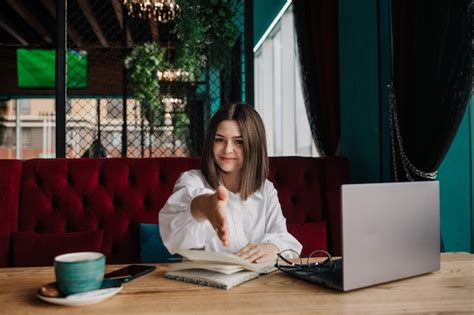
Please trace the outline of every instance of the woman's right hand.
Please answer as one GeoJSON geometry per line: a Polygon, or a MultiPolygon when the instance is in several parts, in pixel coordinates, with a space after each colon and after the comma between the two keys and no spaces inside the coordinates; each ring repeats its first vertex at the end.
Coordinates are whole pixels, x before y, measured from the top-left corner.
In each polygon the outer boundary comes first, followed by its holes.
{"type": "Polygon", "coordinates": [[[219,186],[214,194],[208,194],[199,196],[193,199],[191,203],[191,212],[194,218],[199,221],[206,219],[210,222],[224,246],[229,246],[230,242],[229,237],[229,233],[227,221],[227,210],[226,210],[229,197],[227,189],[223,186],[219,186]]]}

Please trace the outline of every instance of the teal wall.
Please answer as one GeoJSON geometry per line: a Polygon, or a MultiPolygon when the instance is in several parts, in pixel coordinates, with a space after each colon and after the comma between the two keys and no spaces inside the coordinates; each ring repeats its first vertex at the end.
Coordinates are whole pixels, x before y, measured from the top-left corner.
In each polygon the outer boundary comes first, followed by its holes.
{"type": "Polygon", "coordinates": [[[441,215],[441,227],[442,235],[446,251],[474,251],[472,235],[474,213],[472,207],[473,186],[472,169],[473,133],[472,123],[473,121],[473,107],[474,99],[471,99],[470,104],[466,111],[465,115],[454,140],[438,171],[438,179],[440,183],[441,215]]]}
{"type": "Polygon", "coordinates": [[[388,181],[389,164],[388,101],[387,86],[390,81],[390,51],[388,9],[389,0],[367,0],[361,1],[339,0],[339,34],[341,127],[341,154],[350,158],[352,183],[388,181]]]}
{"type": "MultiPolygon", "coordinates": [[[[361,1],[339,0],[339,24],[341,108],[341,155],[348,157],[350,161],[352,182],[381,182],[390,180],[390,134],[388,110],[388,91],[386,87],[391,76],[389,0],[367,0],[361,1]]],[[[441,229],[446,251],[474,251],[474,214],[472,197],[474,193],[474,185],[472,176],[474,151],[473,118],[472,99],[470,107],[467,111],[453,143],[439,170],[441,213],[441,229]]]]}
{"type": "Polygon", "coordinates": [[[286,2],[286,0],[253,0],[254,22],[254,46],[258,42],[286,2]]]}

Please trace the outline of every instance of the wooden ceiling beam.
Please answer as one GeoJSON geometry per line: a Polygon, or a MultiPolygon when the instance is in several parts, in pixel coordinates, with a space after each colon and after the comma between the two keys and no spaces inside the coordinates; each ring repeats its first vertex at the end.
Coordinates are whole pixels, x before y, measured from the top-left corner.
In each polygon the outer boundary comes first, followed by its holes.
{"type": "Polygon", "coordinates": [[[158,43],[159,39],[159,35],[158,30],[157,21],[153,19],[149,19],[150,29],[152,37],[153,42],[158,43]]]}
{"type": "Polygon", "coordinates": [[[123,28],[123,14],[122,5],[120,1],[121,0],[111,0],[114,10],[116,16],[118,21],[121,28],[123,28]]]}
{"type": "Polygon", "coordinates": [[[15,29],[14,23],[13,23],[8,19],[0,12],[0,27],[4,29],[6,31],[20,43],[21,45],[26,46],[29,44],[27,40],[15,29]]]}
{"type": "Polygon", "coordinates": [[[109,46],[108,42],[99,25],[91,7],[88,0],[76,0],[84,15],[91,26],[91,27],[102,46],[108,48],[109,46]]]}
{"type": "MultiPolygon", "coordinates": [[[[67,26],[67,31],[68,35],[77,47],[82,47],[83,45],[81,38],[79,34],[73,26],[68,21],[67,26]]],[[[41,2],[53,18],[56,18],[56,9],[54,0],[41,0],[41,2]]]]}
{"type": "Polygon", "coordinates": [[[35,15],[30,12],[23,4],[22,1],[16,0],[7,0],[7,2],[36,32],[40,34],[47,43],[52,43],[53,41],[51,36],[44,26],[40,22],[35,15]]]}
{"type": "MultiPolygon", "coordinates": [[[[116,17],[121,28],[122,30],[124,26],[123,13],[122,4],[120,0],[111,0],[116,17]]],[[[133,45],[133,39],[130,32],[129,28],[127,27],[126,33],[127,39],[127,47],[132,47],[133,45]]]]}

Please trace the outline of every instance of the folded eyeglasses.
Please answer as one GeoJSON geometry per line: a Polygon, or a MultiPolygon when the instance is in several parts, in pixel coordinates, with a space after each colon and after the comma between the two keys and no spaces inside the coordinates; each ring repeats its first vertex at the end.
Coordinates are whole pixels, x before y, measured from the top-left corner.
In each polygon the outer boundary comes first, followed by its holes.
{"type": "Polygon", "coordinates": [[[306,263],[303,263],[303,260],[297,252],[291,249],[287,249],[277,254],[277,259],[275,267],[282,271],[287,272],[301,271],[311,273],[318,273],[325,272],[334,268],[333,258],[327,251],[323,250],[314,250],[306,259],[306,263]],[[314,258],[319,258],[321,257],[326,257],[323,261],[313,262],[314,258]]]}

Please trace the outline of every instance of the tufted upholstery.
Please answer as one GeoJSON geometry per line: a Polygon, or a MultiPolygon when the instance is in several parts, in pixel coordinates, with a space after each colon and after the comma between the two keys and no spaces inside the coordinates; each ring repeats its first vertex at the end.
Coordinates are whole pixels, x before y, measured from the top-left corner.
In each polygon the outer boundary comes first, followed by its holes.
{"type": "MultiPolygon", "coordinates": [[[[287,224],[300,224],[312,222],[324,223],[327,228],[327,249],[335,255],[341,255],[340,206],[340,185],[349,182],[349,165],[347,159],[340,157],[314,158],[298,157],[272,157],[270,165],[270,179],[276,187],[283,212],[287,220],[287,224]]],[[[315,248],[308,248],[300,238],[299,240],[303,245],[303,255],[308,254],[315,248]]],[[[311,238],[311,235],[305,236],[305,238],[311,238]]],[[[290,233],[293,230],[289,227],[290,233]]]]}
{"type": "MultiPolygon", "coordinates": [[[[129,158],[109,159],[92,159],[37,159],[25,161],[0,160],[0,259],[0,266],[7,265],[14,249],[8,248],[12,232],[28,232],[32,234],[62,235],[69,232],[103,231],[100,248],[107,257],[107,263],[121,263],[140,262],[139,244],[139,223],[157,223],[159,211],[171,193],[175,182],[183,171],[194,168],[199,168],[200,162],[198,158],[158,158],[136,159],[129,158]]],[[[305,229],[300,228],[311,222],[328,228],[327,239],[327,247],[336,253],[340,253],[339,224],[339,186],[348,180],[348,160],[337,158],[273,157],[271,161],[271,179],[279,192],[280,201],[289,226],[299,231],[308,230],[309,234],[301,234],[303,238],[313,237],[319,233],[310,233],[315,225],[307,225],[305,229]]]]}
{"type": "Polygon", "coordinates": [[[21,161],[11,160],[0,160],[0,266],[7,266],[9,259],[9,245],[11,237],[11,233],[17,230],[19,193],[21,173],[21,161]]]}
{"type": "Polygon", "coordinates": [[[197,159],[156,158],[154,159],[73,159],[31,160],[23,163],[18,231],[24,232],[52,233],[75,232],[100,229],[104,231],[101,248],[109,263],[139,262],[139,223],[157,223],[158,212],[172,191],[173,185],[183,170],[198,167],[199,163],[197,159]]]}

